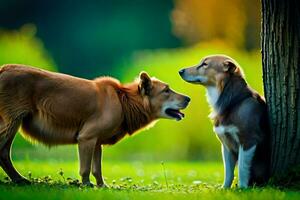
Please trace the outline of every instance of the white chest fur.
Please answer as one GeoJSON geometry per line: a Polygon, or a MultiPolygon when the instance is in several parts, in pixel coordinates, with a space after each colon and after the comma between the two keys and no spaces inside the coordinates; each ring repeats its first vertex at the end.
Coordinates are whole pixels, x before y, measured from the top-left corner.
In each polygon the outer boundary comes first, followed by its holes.
{"type": "Polygon", "coordinates": [[[215,110],[216,108],[216,102],[217,102],[219,97],[219,93],[216,87],[210,86],[209,86],[205,89],[207,89],[206,94],[207,100],[210,105],[213,109],[209,116],[209,118],[214,119],[217,114],[215,110]]]}
{"type": "Polygon", "coordinates": [[[219,93],[216,87],[212,86],[209,86],[205,89],[207,89],[207,91],[206,95],[208,103],[214,108],[215,108],[216,103],[219,97],[219,93]]]}
{"type": "Polygon", "coordinates": [[[218,137],[225,146],[229,149],[231,149],[233,145],[232,142],[234,142],[239,145],[240,144],[238,135],[239,131],[239,130],[236,126],[232,125],[228,125],[224,126],[225,125],[214,126],[214,131],[217,135],[218,137]]]}

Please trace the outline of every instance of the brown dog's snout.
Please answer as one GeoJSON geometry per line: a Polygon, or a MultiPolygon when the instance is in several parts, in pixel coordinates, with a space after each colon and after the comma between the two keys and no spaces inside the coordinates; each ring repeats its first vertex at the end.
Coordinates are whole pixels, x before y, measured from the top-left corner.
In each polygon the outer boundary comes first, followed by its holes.
{"type": "Polygon", "coordinates": [[[191,100],[191,98],[187,96],[184,96],[184,101],[182,103],[183,107],[187,107],[189,103],[191,100]]]}

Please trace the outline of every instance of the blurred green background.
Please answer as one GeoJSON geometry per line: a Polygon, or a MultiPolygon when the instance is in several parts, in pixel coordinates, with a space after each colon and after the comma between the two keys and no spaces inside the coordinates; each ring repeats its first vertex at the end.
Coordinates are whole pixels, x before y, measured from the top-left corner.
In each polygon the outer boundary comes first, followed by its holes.
{"type": "MultiPolygon", "coordinates": [[[[186,94],[192,98],[191,103],[185,112],[186,118],[179,122],[168,120],[160,120],[153,128],[143,131],[112,146],[104,147],[104,159],[120,160],[221,160],[220,145],[212,130],[212,124],[208,118],[209,110],[203,87],[185,83],[178,75],[178,69],[198,63],[203,56],[219,53],[231,56],[243,67],[248,83],[262,95],[262,85],[261,56],[259,51],[260,29],[260,0],[249,1],[239,0],[230,0],[224,1],[212,0],[208,1],[202,0],[111,0],[61,1],[55,0],[49,1],[27,0],[0,0],[0,65],[8,63],[20,63],[91,79],[99,76],[106,75],[114,76],[124,82],[129,82],[135,79],[141,70],[145,70],[151,75],[169,83],[173,89],[186,94]]],[[[62,146],[49,149],[38,144],[31,144],[18,135],[14,142],[13,153],[14,160],[34,159],[77,160],[76,146],[62,146]]]]}

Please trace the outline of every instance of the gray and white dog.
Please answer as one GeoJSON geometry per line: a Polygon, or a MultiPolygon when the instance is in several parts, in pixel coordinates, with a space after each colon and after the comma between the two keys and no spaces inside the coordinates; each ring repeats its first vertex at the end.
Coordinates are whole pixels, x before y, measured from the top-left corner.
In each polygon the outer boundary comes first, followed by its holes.
{"type": "Polygon", "coordinates": [[[210,116],[214,124],[214,131],[222,144],[222,151],[224,167],[224,173],[225,179],[223,185],[224,189],[231,187],[234,176],[234,169],[237,162],[238,164],[238,175],[239,179],[238,183],[239,187],[244,188],[255,185],[261,185],[267,182],[269,175],[270,150],[269,127],[266,103],[262,97],[248,86],[244,78],[243,72],[236,62],[230,57],[223,55],[211,55],[202,59],[200,63],[195,66],[180,70],[179,73],[184,80],[190,83],[203,85],[207,90],[207,100],[212,108],[212,112],[210,116]]]}

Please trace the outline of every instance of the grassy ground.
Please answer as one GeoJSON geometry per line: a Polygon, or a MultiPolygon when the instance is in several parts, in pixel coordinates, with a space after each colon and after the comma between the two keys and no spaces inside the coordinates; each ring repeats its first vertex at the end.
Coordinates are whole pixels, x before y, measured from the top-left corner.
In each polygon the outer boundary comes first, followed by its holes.
{"type": "Polygon", "coordinates": [[[74,161],[66,162],[51,161],[47,162],[43,161],[36,161],[32,162],[26,161],[16,161],[15,165],[22,174],[30,178],[35,183],[28,186],[18,186],[11,183],[1,169],[0,174],[0,199],[44,199],[93,199],[97,198],[108,199],[183,199],[261,199],[300,199],[300,192],[289,190],[281,190],[272,187],[262,188],[254,188],[243,190],[235,188],[228,190],[219,189],[223,178],[221,163],[189,163],[185,162],[167,163],[118,162],[104,162],[104,172],[106,183],[111,187],[107,189],[89,188],[82,188],[78,183],[78,163],[74,161]]]}

